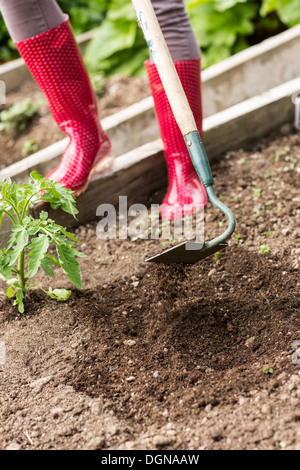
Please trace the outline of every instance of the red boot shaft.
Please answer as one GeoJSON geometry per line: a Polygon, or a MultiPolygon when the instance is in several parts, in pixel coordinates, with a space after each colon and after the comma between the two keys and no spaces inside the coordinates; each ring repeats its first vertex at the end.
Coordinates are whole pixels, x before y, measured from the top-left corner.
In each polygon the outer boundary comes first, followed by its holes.
{"type": "Polygon", "coordinates": [[[69,23],[67,18],[62,24],[48,31],[30,39],[17,43],[18,49],[36,81],[47,97],[52,114],[59,127],[71,138],[69,144],[58,167],[45,177],[59,182],[72,189],[77,196],[85,190],[92,172],[97,170],[96,165],[103,162],[103,158],[110,153],[111,147],[108,137],[101,127],[99,122],[96,98],[91,86],[89,78],[69,23]]]}
{"type": "MultiPolygon", "coordinates": [[[[164,219],[181,217],[184,211],[185,214],[191,213],[194,209],[205,206],[207,202],[207,194],[194,168],[181,132],[176,122],[157,70],[155,65],[149,61],[146,64],[152,95],[154,100],[155,110],[164,147],[165,156],[168,169],[169,187],[163,203],[161,214],[164,219]],[[184,205],[190,205],[189,209],[184,209],[184,205]]],[[[201,77],[200,58],[179,62],[175,62],[175,67],[179,76],[194,116],[200,135],[202,135],[202,114],[201,91],[201,77]]]]}

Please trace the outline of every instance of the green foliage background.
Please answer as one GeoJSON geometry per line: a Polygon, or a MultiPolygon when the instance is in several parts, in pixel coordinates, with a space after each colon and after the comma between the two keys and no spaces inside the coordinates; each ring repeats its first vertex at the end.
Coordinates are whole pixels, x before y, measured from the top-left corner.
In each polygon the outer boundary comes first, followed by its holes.
{"type": "MultiPolygon", "coordinates": [[[[202,50],[202,63],[205,68],[273,35],[300,23],[300,0],[185,0],[194,30],[202,50]]],[[[99,26],[98,31],[88,47],[85,56],[85,60],[90,73],[94,74],[100,72],[107,76],[119,73],[124,74],[136,75],[144,72],[143,62],[148,56],[148,51],[140,29],[136,20],[132,5],[130,0],[57,0],[63,11],[69,14],[75,34],[80,33],[99,26]]],[[[0,17],[0,61],[7,60],[18,55],[9,37],[4,23],[0,17]]]]}
{"type": "MultiPolygon", "coordinates": [[[[70,17],[75,34],[79,34],[99,26],[105,17],[106,13],[109,8],[110,0],[56,0],[63,12],[67,13],[70,17]]],[[[18,53],[10,37],[5,24],[1,15],[0,16],[0,62],[6,61],[12,58],[18,57],[18,53]]]]}
{"type": "Polygon", "coordinates": [[[205,68],[238,52],[246,48],[286,29],[300,23],[300,0],[186,0],[187,5],[195,32],[202,49],[203,59],[203,67],[205,68]]]}

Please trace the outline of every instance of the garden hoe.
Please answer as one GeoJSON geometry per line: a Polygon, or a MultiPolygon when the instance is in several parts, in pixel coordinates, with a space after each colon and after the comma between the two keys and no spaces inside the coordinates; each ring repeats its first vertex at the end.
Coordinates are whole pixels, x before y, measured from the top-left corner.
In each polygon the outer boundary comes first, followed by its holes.
{"type": "Polygon", "coordinates": [[[145,260],[148,262],[163,263],[167,264],[178,263],[193,264],[223,249],[228,245],[225,242],[232,234],[235,228],[236,222],[235,217],[228,207],[223,204],[217,197],[213,188],[213,178],[208,158],[199,133],[196,124],[194,117],[182,86],[160,27],[150,0],[132,0],[138,20],[141,26],[153,60],[156,66],[177,123],[183,136],[193,164],[198,175],[207,192],[208,197],[212,204],[216,206],[221,212],[225,214],[228,220],[228,227],[224,233],[210,241],[196,242],[187,241],[179,244],[145,260]]]}

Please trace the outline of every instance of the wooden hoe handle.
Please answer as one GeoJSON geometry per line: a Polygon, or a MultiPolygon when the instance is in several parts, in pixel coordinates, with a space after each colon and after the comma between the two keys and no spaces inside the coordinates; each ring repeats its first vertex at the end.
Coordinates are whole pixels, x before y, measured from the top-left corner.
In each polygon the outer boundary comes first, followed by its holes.
{"type": "Polygon", "coordinates": [[[169,51],[152,5],[150,0],[132,0],[138,20],[143,30],[147,43],[156,66],[175,118],[183,136],[193,131],[197,131],[197,126],[189,104],[169,51]]]}

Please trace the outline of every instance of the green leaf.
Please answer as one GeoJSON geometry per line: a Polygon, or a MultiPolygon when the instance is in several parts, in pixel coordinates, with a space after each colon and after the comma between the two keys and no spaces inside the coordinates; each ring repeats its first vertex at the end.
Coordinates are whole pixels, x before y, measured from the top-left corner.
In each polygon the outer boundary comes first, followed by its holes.
{"type": "Polygon", "coordinates": [[[24,296],[23,289],[19,288],[16,293],[16,300],[15,300],[13,305],[18,305],[18,310],[20,313],[24,313],[24,302],[23,304],[24,296]]]}
{"type": "Polygon", "coordinates": [[[53,209],[55,210],[59,208],[60,208],[67,213],[71,214],[76,220],[76,216],[78,213],[78,211],[75,204],[75,200],[72,196],[68,198],[62,197],[62,198],[59,203],[55,202],[54,202],[50,204],[53,209]]]}
{"type": "Polygon", "coordinates": [[[29,236],[33,236],[37,234],[40,231],[40,227],[38,226],[31,226],[33,227],[28,228],[28,232],[29,236]]]}
{"type": "Polygon", "coordinates": [[[53,278],[55,278],[55,275],[52,268],[53,264],[51,260],[50,259],[45,257],[41,262],[41,266],[45,273],[49,276],[53,278]]]}
{"type": "Polygon", "coordinates": [[[55,224],[54,223],[54,227],[58,228],[60,232],[68,238],[77,243],[79,243],[77,239],[73,233],[69,232],[63,227],[59,225],[55,224]]]}
{"type": "Polygon", "coordinates": [[[265,245],[260,245],[260,254],[268,253],[270,250],[269,246],[265,245]]]}
{"type": "Polygon", "coordinates": [[[263,0],[262,3],[262,5],[260,9],[260,14],[263,16],[265,16],[276,9],[277,8],[278,0],[263,0]]]}
{"type": "Polygon", "coordinates": [[[8,189],[11,184],[12,183],[10,178],[9,178],[6,180],[1,182],[0,184],[1,189],[1,193],[3,197],[4,199],[6,195],[6,193],[8,189]]]}
{"type": "Polygon", "coordinates": [[[274,372],[274,368],[270,367],[266,367],[263,369],[263,373],[266,374],[273,374],[274,372]]]}
{"type": "Polygon", "coordinates": [[[80,258],[84,258],[87,256],[82,252],[81,252],[75,248],[73,247],[74,256],[76,256],[80,258]]]}
{"type": "MultiPolygon", "coordinates": [[[[87,64],[91,63],[95,64],[95,57],[99,63],[100,62],[118,51],[127,49],[133,46],[135,40],[138,27],[136,19],[134,16],[133,12],[131,12],[130,18],[114,14],[113,9],[110,9],[110,14],[97,31],[94,37],[87,47],[85,57],[87,64]],[[102,46],[105,42],[105,47],[102,46]]],[[[119,8],[114,11],[116,12],[121,9],[119,8]]],[[[132,9],[131,5],[128,6],[132,9]]]]}
{"type": "Polygon", "coordinates": [[[87,46],[84,59],[90,73],[93,74],[100,72],[106,76],[110,76],[118,74],[129,75],[137,75],[141,73],[145,73],[144,62],[149,56],[148,48],[141,29],[138,25],[136,16],[130,0],[110,0],[108,7],[108,11],[105,19],[100,26],[94,37],[87,46]]]}
{"type": "Polygon", "coordinates": [[[48,218],[48,214],[47,212],[42,210],[39,215],[39,218],[42,220],[47,220],[48,218]]]}
{"type": "Polygon", "coordinates": [[[22,156],[27,156],[27,155],[35,152],[38,150],[38,146],[36,142],[32,139],[28,140],[26,140],[23,145],[21,153],[22,153],[22,156]]]}
{"type": "Polygon", "coordinates": [[[44,179],[45,178],[36,171],[34,171],[30,173],[31,178],[32,178],[37,181],[40,181],[44,179]]]}
{"type": "Polygon", "coordinates": [[[49,247],[49,240],[47,235],[41,234],[37,237],[33,238],[29,246],[30,252],[27,256],[31,259],[28,264],[28,277],[31,278],[36,274],[41,264],[41,263],[45,256],[49,247]]]}
{"type": "Polygon", "coordinates": [[[277,9],[279,18],[280,18],[283,23],[286,24],[291,27],[296,25],[300,23],[300,11],[299,0],[279,0],[278,3],[277,9]]]}
{"type": "Polygon", "coordinates": [[[215,0],[215,7],[217,11],[224,11],[229,9],[233,7],[239,3],[245,3],[249,0],[215,0]]]}
{"type": "Polygon", "coordinates": [[[68,245],[57,245],[56,249],[61,266],[65,274],[68,278],[74,285],[80,289],[82,288],[80,276],[80,265],[78,261],[75,257],[74,250],[68,245]]]}
{"type": "Polygon", "coordinates": [[[58,259],[54,256],[50,254],[48,254],[47,253],[46,258],[49,258],[51,260],[52,264],[53,264],[60,267],[61,266],[59,260],[56,260],[58,259]]]}
{"type": "Polygon", "coordinates": [[[25,129],[27,125],[33,117],[38,111],[41,105],[41,100],[34,102],[29,98],[27,98],[21,102],[14,103],[9,109],[0,112],[0,122],[2,123],[0,131],[6,129],[15,128],[21,131],[25,129]]]}
{"type": "Polygon", "coordinates": [[[12,298],[14,291],[12,286],[9,286],[7,290],[7,293],[6,294],[8,298],[12,298]]]}
{"type": "Polygon", "coordinates": [[[14,248],[10,251],[10,255],[11,259],[10,260],[9,266],[13,266],[13,265],[25,247],[27,246],[29,237],[28,233],[26,228],[21,226],[15,226],[11,229],[15,231],[14,241],[16,244],[14,248]]]}
{"type": "Polygon", "coordinates": [[[12,273],[12,268],[10,267],[0,267],[0,275],[1,279],[7,282],[11,277],[12,273]]]}
{"type": "Polygon", "coordinates": [[[70,290],[62,289],[56,289],[52,290],[50,287],[48,291],[43,291],[45,292],[52,298],[58,301],[63,301],[61,302],[67,301],[71,294],[71,292],[70,290]]]}
{"type": "Polygon", "coordinates": [[[65,188],[62,184],[45,178],[40,175],[36,172],[32,172],[31,177],[33,181],[33,187],[35,192],[31,194],[39,194],[42,192],[42,196],[36,196],[36,201],[41,200],[49,202],[51,207],[55,210],[59,208],[66,212],[71,214],[75,219],[78,212],[76,205],[76,199],[73,195],[71,189],[65,188]]]}
{"type": "Polygon", "coordinates": [[[5,250],[0,250],[0,276],[2,280],[7,281],[11,278],[12,272],[12,267],[9,266],[10,259],[5,250]]]}

